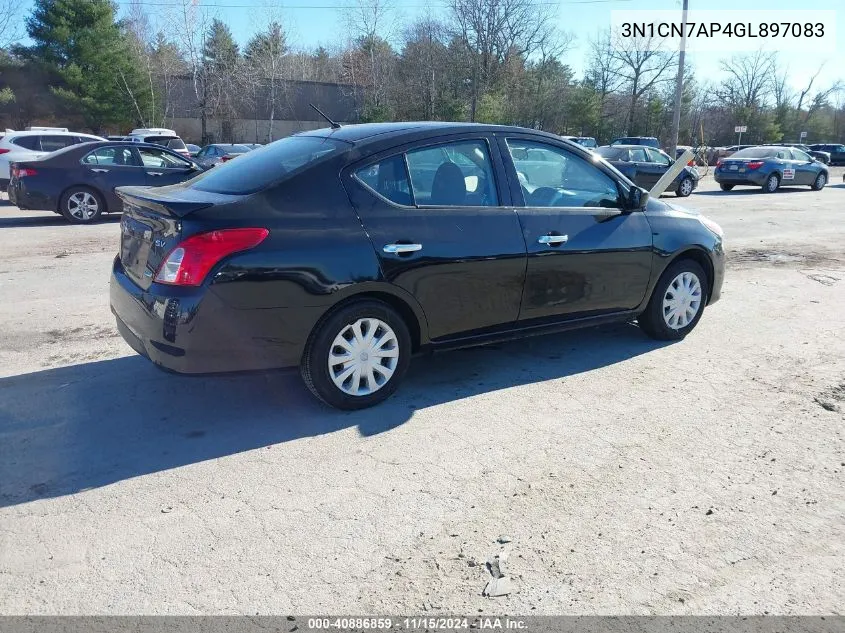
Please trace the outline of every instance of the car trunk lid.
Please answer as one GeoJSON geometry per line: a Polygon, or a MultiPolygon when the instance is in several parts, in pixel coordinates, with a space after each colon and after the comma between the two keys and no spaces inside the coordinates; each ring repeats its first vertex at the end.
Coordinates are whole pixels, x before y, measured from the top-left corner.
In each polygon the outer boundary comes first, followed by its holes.
{"type": "Polygon", "coordinates": [[[160,266],[172,249],[188,236],[202,230],[202,221],[186,224],[186,218],[201,210],[230,201],[232,196],[201,191],[178,185],[170,187],[155,188],[135,187],[119,187],[115,190],[123,202],[123,216],[121,222],[120,259],[126,273],[139,287],[146,289],[150,287],[160,266]]]}

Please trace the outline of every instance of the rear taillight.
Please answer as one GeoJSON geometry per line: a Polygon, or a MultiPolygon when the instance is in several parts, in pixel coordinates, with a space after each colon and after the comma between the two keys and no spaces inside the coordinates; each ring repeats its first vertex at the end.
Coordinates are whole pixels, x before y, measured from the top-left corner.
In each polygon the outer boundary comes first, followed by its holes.
{"type": "Polygon", "coordinates": [[[722,158],[718,159],[717,158],[716,167],[720,167],[722,164],[722,158]]]}
{"type": "Polygon", "coordinates": [[[691,159],[687,164],[687,166],[693,167],[694,165],[694,159],[691,159]]]}
{"type": "Polygon", "coordinates": [[[212,267],[225,257],[236,252],[250,249],[261,243],[268,236],[269,230],[262,228],[239,228],[218,230],[194,235],[184,240],[171,250],[156,274],[155,281],[159,283],[184,286],[197,286],[201,284],[212,267]]]}
{"type": "Polygon", "coordinates": [[[764,165],[764,161],[751,161],[746,164],[748,169],[752,170],[757,169],[764,165]]]}
{"type": "Polygon", "coordinates": [[[11,150],[7,148],[0,148],[0,155],[5,154],[10,152],[11,150]]]}
{"type": "Polygon", "coordinates": [[[29,176],[34,176],[38,173],[35,169],[29,168],[21,168],[14,164],[11,170],[11,174],[13,178],[21,178],[29,176]]]}
{"type": "Polygon", "coordinates": [[[229,155],[225,155],[221,157],[221,162],[226,162],[230,160],[235,157],[229,155]]]}

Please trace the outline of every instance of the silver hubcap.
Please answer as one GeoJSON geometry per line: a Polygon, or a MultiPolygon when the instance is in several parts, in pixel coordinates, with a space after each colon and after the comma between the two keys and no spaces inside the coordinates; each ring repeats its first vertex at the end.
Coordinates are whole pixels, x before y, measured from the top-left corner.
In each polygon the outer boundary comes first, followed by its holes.
{"type": "Polygon", "coordinates": [[[371,394],[383,387],[389,382],[397,367],[399,356],[398,340],[393,330],[383,321],[373,318],[363,318],[343,328],[333,341],[329,352],[328,363],[329,375],[336,386],[346,394],[354,396],[363,396],[371,394]]]}
{"type": "Polygon", "coordinates": [[[823,188],[826,182],[826,178],[825,178],[824,174],[820,174],[817,179],[816,184],[817,188],[821,189],[822,188],[823,188]]]}
{"type": "Polygon", "coordinates": [[[663,318],[668,327],[677,330],[686,327],[695,317],[701,307],[702,291],[700,282],[697,276],[690,272],[683,272],[674,278],[667,289],[663,301],[663,318]]]}
{"type": "Polygon", "coordinates": [[[768,189],[771,191],[777,190],[776,189],[778,185],[778,180],[776,176],[772,176],[768,181],[768,189]]]}
{"type": "Polygon", "coordinates": [[[77,192],[70,196],[67,204],[69,213],[76,218],[84,221],[88,220],[96,214],[98,210],[98,204],[96,198],[88,192],[77,192]]]}
{"type": "Polygon", "coordinates": [[[691,194],[692,188],[692,180],[686,179],[681,182],[681,191],[682,195],[686,196],[691,194]]]}

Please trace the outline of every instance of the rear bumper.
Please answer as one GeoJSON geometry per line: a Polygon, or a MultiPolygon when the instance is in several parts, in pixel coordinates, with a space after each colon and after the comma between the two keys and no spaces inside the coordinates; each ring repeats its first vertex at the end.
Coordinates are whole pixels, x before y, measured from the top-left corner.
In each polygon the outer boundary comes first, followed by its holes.
{"type": "Polygon", "coordinates": [[[42,210],[57,211],[59,202],[50,195],[28,189],[24,180],[19,179],[10,182],[7,189],[10,202],[22,210],[42,210]]]}
{"type": "Polygon", "coordinates": [[[287,340],[282,333],[286,309],[240,310],[227,305],[209,287],[177,288],[153,284],[148,291],[140,288],[126,274],[118,257],[114,260],[110,286],[110,302],[119,332],[129,346],[161,368],[178,373],[199,374],[273,369],[299,365],[305,341],[287,340]]]}
{"type": "Polygon", "coordinates": [[[742,173],[735,171],[722,170],[717,168],[714,172],[714,178],[716,182],[721,184],[748,185],[753,185],[762,186],[765,182],[770,173],[765,171],[753,170],[742,173]]]}

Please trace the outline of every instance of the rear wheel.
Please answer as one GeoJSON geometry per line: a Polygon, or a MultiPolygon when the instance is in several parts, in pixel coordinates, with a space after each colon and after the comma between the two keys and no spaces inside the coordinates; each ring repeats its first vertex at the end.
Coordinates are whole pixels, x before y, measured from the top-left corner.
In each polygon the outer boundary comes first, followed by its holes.
{"type": "Polygon", "coordinates": [[[692,178],[686,177],[680,182],[675,194],[679,197],[688,197],[692,192],[694,188],[694,184],[692,178]]]}
{"type": "Polygon", "coordinates": [[[90,223],[95,221],[105,210],[105,205],[101,195],[94,190],[87,187],[78,186],[68,189],[63,195],[60,202],[60,212],[70,223],[90,223]]]}
{"type": "Polygon", "coordinates": [[[684,338],[697,324],[702,315],[708,294],[708,281],[706,275],[700,265],[694,261],[685,259],[671,264],[662,275],[655,288],[646,309],[638,318],[639,325],[650,337],[660,340],[676,340],[684,338]]]}
{"type": "Polygon", "coordinates": [[[824,188],[827,182],[827,175],[822,171],[816,178],[812,186],[811,185],[812,190],[818,191],[824,188]]]}
{"type": "Polygon", "coordinates": [[[731,191],[734,187],[736,185],[721,183],[720,186],[721,190],[726,191],[731,191]]]}
{"type": "Polygon", "coordinates": [[[780,182],[780,177],[776,174],[771,174],[767,179],[763,185],[762,189],[764,193],[774,193],[778,189],[780,182]]]}
{"type": "Polygon", "coordinates": [[[387,304],[373,300],[362,300],[344,306],[332,313],[317,325],[306,346],[301,365],[301,374],[307,386],[317,398],[334,407],[347,410],[366,408],[382,402],[394,392],[409,365],[411,352],[411,338],[407,326],[401,316],[387,304]]]}

